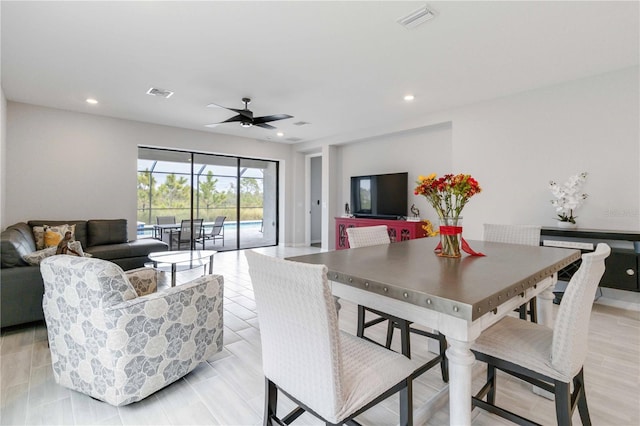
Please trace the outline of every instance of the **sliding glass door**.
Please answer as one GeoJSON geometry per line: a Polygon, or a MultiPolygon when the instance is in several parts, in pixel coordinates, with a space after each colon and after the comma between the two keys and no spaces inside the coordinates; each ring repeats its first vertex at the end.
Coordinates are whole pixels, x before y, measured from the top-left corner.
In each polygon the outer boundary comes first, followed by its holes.
{"type": "Polygon", "coordinates": [[[152,225],[157,223],[157,217],[174,217],[177,223],[184,219],[191,219],[191,154],[182,152],[139,148],[138,161],[138,224],[152,225]]]}
{"type": "Polygon", "coordinates": [[[203,219],[206,249],[228,250],[275,245],[278,243],[278,162],[272,161],[140,147],[138,157],[138,212],[139,236],[153,236],[153,225],[157,223],[157,216],[175,216],[177,223],[182,219],[203,219]]]}
{"type": "Polygon", "coordinates": [[[242,226],[237,230],[241,241],[240,248],[244,248],[273,245],[277,244],[277,225],[278,207],[277,198],[278,170],[277,163],[271,161],[240,159],[239,186],[240,190],[239,205],[241,222],[242,226]]]}

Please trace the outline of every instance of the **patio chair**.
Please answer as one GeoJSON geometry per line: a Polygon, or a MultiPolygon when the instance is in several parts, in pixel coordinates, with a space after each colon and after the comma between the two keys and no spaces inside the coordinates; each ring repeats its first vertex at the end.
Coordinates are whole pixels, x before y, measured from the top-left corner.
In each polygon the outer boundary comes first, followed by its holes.
{"type": "MultiPolygon", "coordinates": [[[[157,216],[156,219],[157,222],[156,225],[167,225],[176,224],[176,220],[175,216],[157,216]]],[[[154,238],[162,240],[163,229],[154,225],[154,238]]],[[[164,233],[170,233],[170,229],[164,229],[164,233]]]]}
{"type": "Polygon", "coordinates": [[[182,244],[187,243],[190,250],[193,244],[191,243],[196,241],[202,237],[203,219],[195,219],[193,220],[182,220],[180,228],[178,230],[171,233],[170,249],[173,250],[173,244],[177,244],[177,249],[180,250],[182,244]]]}
{"type": "Polygon", "coordinates": [[[338,318],[327,277],[327,266],[301,263],[271,257],[252,251],[245,251],[258,312],[262,350],[262,363],[265,381],[264,425],[289,424],[306,411],[329,424],[357,424],[352,418],[399,391],[399,414],[401,426],[412,425],[412,380],[416,364],[404,356],[339,330],[338,318]],[[298,405],[292,412],[279,418],[277,414],[278,393],[282,393],[298,405]]]}
{"type": "MultiPolygon", "coordinates": [[[[413,333],[437,340],[439,344],[439,355],[431,360],[423,367],[423,372],[440,363],[441,371],[443,381],[448,382],[448,364],[446,356],[447,343],[444,335],[440,333],[434,333],[419,329],[411,328],[411,322],[407,320],[358,304],[358,313],[357,336],[370,341],[377,343],[364,335],[365,329],[382,322],[387,321],[387,333],[385,347],[389,350],[392,343],[394,330],[397,328],[401,330],[401,350],[404,355],[411,358],[410,341],[410,333],[413,333]],[[377,317],[368,321],[365,320],[366,312],[368,311],[376,315],[377,317]]],[[[380,226],[357,227],[347,228],[348,239],[350,247],[354,248],[385,244],[390,244],[390,239],[386,225],[378,225],[380,226]]]]}
{"type": "MultiPolygon", "coordinates": [[[[571,278],[556,317],[554,328],[506,316],[481,334],[471,348],[477,360],[487,363],[487,382],[472,400],[472,405],[483,409],[521,425],[538,424],[517,414],[495,405],[497,380],[496,369],[532,384],[554,394],[557,423],[563,426],[572,424],[572,413],[577,405],[583,426],[591,424],[586,398],[583,367],[587,354],[589,320],[596,291],[605,269],[605,261],[611,250],[607,244],[599,243],[593,253],[583,254],[580,268],[571,278]]],[[[509,400],[513,400],[513,392],[507,391],[509,400]]]]}
{"type": "Polygon", "coordinates": [[[222,245],[224,248],[224,221],[226,220],[226,216],[218,216],[215,220],[214,224],[210,232],[201,236],[201,237],[196,240],[201,243],[204,251],[206,241],[213,240],[214,246],[217,239],[222,239],[222,245]]]}

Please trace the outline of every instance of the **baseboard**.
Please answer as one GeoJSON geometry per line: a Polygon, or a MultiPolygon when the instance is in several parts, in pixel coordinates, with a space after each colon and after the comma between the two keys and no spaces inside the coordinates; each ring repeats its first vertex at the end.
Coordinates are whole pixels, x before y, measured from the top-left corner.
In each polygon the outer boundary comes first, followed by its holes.
{"type": "Polygon", "coordinates": [[[601,287],[602,291],[602,296],[597,299],[595,303],[633,311],[640,312],[640,293],[637,292],[627,291],[601,287]]]}

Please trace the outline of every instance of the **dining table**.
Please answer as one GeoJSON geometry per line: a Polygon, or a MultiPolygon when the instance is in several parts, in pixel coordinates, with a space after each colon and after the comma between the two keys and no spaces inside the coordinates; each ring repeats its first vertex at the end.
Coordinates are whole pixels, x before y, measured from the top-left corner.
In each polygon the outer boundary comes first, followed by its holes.
{"type": "MultiPolygon", "coordinates": [[[[557,280],[557,272],[580,258],[580,250],[476,241],[467,241],[476,252],[481,252],[484,256],[463,255],[459,258],[440,257],[434,251],[440,238],[422,238],[400,242],[345,250],[330,251],[287,258],[293,261],[325,265],[334,296],[397,316],[441,332],[446,336],[449,346],[446,352],[449,368],[448,398],[451,425],[471,425],[472,369],[475,359],[470,347],[483,331],[521,305],[534,297],[538,298],[538,322],[552,327],[553,286],[557,280]]],[[[413,421],[417,424],[424,423],[434,410],[432,405],[427,404],[414,410],[413,421]]]]}

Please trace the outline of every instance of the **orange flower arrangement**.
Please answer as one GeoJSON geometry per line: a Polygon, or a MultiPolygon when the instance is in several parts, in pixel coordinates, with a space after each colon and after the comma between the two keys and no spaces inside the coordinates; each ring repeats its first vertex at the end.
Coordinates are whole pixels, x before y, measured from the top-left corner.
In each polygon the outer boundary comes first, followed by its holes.
{"type": "Polygon", "coordinates": [[[481,192],[481,188],[478,183],[471,175],[465,174],[446,174],[438,179],[435,173],[425,177],[420,175],[418,178],[417,185],[414,191],[414,195],[423,195],[433,207],[441,220],[446,217],[458,218],[462,210],[471,197],[481,192]]]}
{"type": "Polygon", "coordinates": [[[471,197],[481,192],[481,188],[476,180],[468,174],[447,174],[439,178],[434,174],[425,177],[419,175],[414,194],[424,196],[436,211],[441,223],[440,229],[441,243],[435,248],[439,256],[456,258],[461,256],[460,250],[462,241],[462,249],[472,255],[483,256],[483,254],[474,252],[461,236],[462,230],[460,214],[462,210],[471,197]]]}

